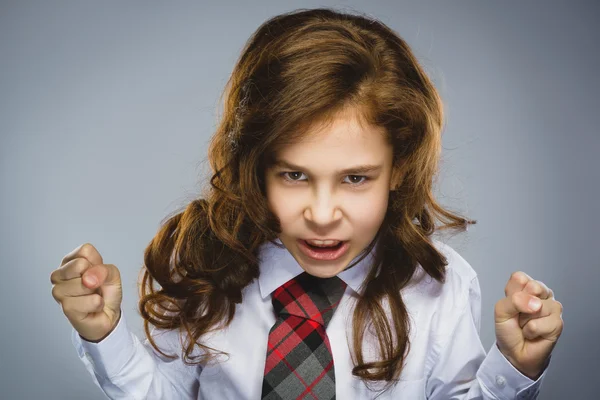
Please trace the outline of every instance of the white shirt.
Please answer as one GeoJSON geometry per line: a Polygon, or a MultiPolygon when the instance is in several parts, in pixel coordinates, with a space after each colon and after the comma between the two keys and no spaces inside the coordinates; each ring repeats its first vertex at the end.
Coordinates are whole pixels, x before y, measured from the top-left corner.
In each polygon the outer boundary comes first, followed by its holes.
{"type": "MultiPolygon", "coordinates": [[[[260,277],[243,289],[243,302],[237,305],[235,316],[228,328],[213,332],[202,339],[202,343],[228,353],[230,357],[199,366],[186,366],[181,359],[181,348],[178,331],[152,329],[152,334],[159,348],[168,354],[180,355],[174,360],[164,358],[153,349],[146,337],[142,342],[128,329],[124,312],[114,331],[99,343],[85,342],[73,328],[72,340],[79,356],[96,384],[111,399],[260,399],[269,330],[276,321],[270,295],[277,287],[304,271],[290,253],[267,242],[261,249],[260,277]]],[[[410,349],[399,382],[377,399],[417,400],[488,399],[536,399],[547,368],[535,382],[516,370],[499,350],[495,341],[487,355],[479,337],[481,313],[480,286],[476,272],[457,252],[439,240],[432,239],[435,246],[448,260],[446,284],[441,284],[427,275],[419,264],[411,283],[401,291],[411,320],[410,349]]],[[[329,338],[334,361],[337,399],[372,399],[377,395],[351,373],[352,367],[350,348],[353,307],[359,294],[359,288],[373,259],[371,254],[353,267],[337,275],[348,284],[341,301],[326,330],[329,338]]],[[[367,334],[363,346],[367,360],[375,359],[375,337],[367,334]]],[[[193,354],[200,354],[198,345],[193,354]]]]}

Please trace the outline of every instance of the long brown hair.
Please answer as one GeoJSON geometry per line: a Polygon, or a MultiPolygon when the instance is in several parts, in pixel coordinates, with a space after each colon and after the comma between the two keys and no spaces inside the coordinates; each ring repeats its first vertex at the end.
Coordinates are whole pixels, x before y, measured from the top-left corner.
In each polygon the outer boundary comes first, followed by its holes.
{"type": "Polygon", "coordinates": [[[464,231],[469,224],[476,223],[444,209],[433,197],[432,190],[440,156],[443,110],[441,98],[406,42],[382,22],[364,15],[347,13],[328,8],[297,10],[273,17],[262,24],[248,40],[225,88],[224,112],[209,147],[208,157],[213,174],[202,196],[166,218],[145,250],[140,289],[139,310],[144,320],[144,332],[154,348],[164,355],[151,336],[149,323],[160,329],[179,329],[186,337],[183,360],[190,364],[205,362],[221,350],[208,347],[200,340],[205,333],[227,326],[235,315],[236,304],[242,302],[242,290],[259,275],[258,248],[267,241],[274,242],[281,230],[277,217],[269,210],[265,193],[265,171],[278,147],[299,141],[308,124],[332,120],[338,113],[349,108],[358,109],[364,121],[384,128],[394,153],[393,169],[401,173],[390,193],[386,217],[373,242],[363,251],[361,259],[378,243],[375,260],[365,281],[364,294],[357,300],[353,318],[353,374],[366,381],[386,381],[388,385],[399,378],[409,347],[409,324],[401,290],[410,280],[419,263],[432,278],[444,283],[447,259],[435,249],[430,237],[436,230],[449,229],[464,231]],[[379,360],[365,362],[362,345],[366,329],[371,324],[379,342],[379,360]],[[191,355],[196,344],[203,350],[196,363],[191,355]],[[384,310],[383,301],[389,304],[390,315],[384,310]]]}

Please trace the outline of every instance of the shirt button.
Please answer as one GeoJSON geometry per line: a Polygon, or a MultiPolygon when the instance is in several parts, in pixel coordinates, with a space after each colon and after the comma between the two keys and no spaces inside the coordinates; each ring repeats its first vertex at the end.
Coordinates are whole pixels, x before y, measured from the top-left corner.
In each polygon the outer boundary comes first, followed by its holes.
{"type": "Polygon", "coordinates": [[[504,387],[506,383],[506,379],[501,375],[497,375],[495,379],[496,379],[496,384],[501,388],[503,388],[504,387]]]}

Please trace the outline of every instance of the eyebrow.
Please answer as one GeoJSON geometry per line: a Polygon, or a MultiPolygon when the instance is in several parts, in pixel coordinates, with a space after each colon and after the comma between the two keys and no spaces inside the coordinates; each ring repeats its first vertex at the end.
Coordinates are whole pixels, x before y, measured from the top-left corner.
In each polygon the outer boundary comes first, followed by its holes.
{"type": "MultiPolygon", "coordinates": [[[[360,174],[373,172],[378,171],[384,166],[380,165],[358,165],[352,167],[337,171],[335,172],[338,174],[360,174]]],[[[276,167],[284,168],[288,168],[297,171],[305,171],[310,172],[307,168],[300,166],[295,165],[284,160],[276,159],[273,164],[276,167]]]]}

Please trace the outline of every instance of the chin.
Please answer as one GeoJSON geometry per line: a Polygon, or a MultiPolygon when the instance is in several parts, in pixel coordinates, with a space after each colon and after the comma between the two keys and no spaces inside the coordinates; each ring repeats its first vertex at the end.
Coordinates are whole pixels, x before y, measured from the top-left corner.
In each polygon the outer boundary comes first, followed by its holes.
{"type": "Polygon", "coordinates": [[[297,259],[298,263],[304,271],[314,276],[321,278],[328,278],[333,277],[344,271],[349,264],[349,262],[345,259],[336,260],[338,262],[329,265],[325,264],[319,264],[319,260],[312,263],[306,264],[304,258],[300,255],[297,259]]]}
{"type": "Polygon", "coordinates": [[[316,277],[321,278],[328,278],[336,276],[338,274],[343,271],[343,269],[339,270],[333,270],[326,268],[305,268],[305,267],[301,265],[305,272],[316,277]]]}

